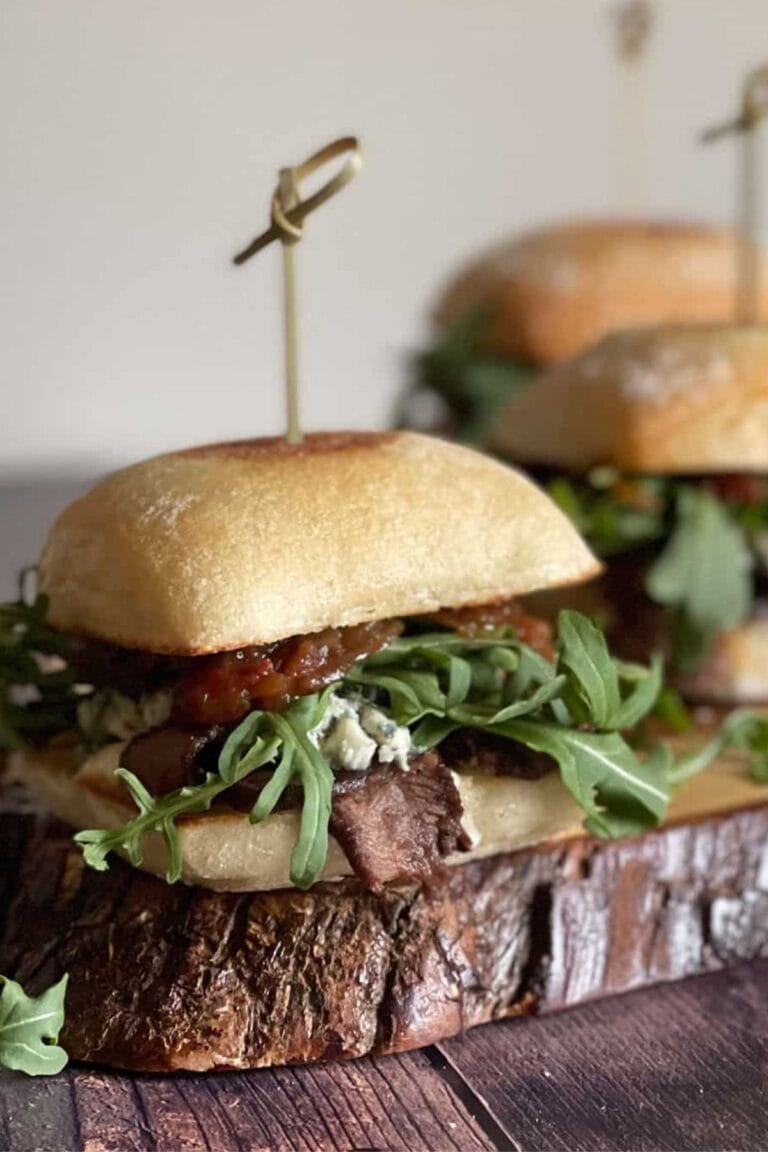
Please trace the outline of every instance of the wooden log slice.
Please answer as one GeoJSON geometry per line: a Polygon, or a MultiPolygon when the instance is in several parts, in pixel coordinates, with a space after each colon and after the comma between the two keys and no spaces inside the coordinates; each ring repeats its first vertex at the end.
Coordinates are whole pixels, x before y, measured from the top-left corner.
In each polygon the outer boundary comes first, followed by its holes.
{"type": "Polygon", "coordinates": [[[744,959],[768,956],[768,805],[690,819],[633,840],[609,842],[580,838],[455,866],[429,888],[391,887],[376,896],[351,881],[299,891],[235,894],[168,885],[117,860],[105,874],[86,869],[66,829],[37,832],[23,850],[0,952],[0,970],[21,980],[34,993],[67,971],[71,975],[63,1042],[73,1058],[150,1071],[260,1066],[399,1051],[425,1045],[500,1016],[561,1009],[590,999],[713,970],[744,959]]]}

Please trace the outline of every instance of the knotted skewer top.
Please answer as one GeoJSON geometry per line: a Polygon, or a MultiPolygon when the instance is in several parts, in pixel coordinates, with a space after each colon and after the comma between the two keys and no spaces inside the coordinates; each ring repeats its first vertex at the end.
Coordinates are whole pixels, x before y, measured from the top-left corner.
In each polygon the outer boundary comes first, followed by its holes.
{"type": "Polygon", "coordinates": [[[302,237],[307,216],[343,188],[362,167],[362,156],[358,140],[351,135],[332,142],[298,165],[280,169],[277,187],[272,197],[270,227],[233,258],[234,265],[241,265],[274,241],[280,239],[283,256],[283,285],[285,344],[286,438],[289,443],[299,443],[302,439],[299,417],[297,317],[293,249],[302,237]],[[301,199],[300,182],[329,162],[345,154],[349,158],[333,177],[305,200],[301,199]]]}
{"type": "Polygon", "coordinates": [[[702,143],[713,142],[727,135],[751,131],[768,112],[768,65],[764,65],[749,73],[744,85],[741,110],[737,117],[703,131],[700,138],[702,143]]]}
{"type": "Polygon", "coordinates": [[[760,239],[761,181],[756,149],[757,126],[768,113],[768,65],[762,65],[749,73],[744,83],[740,113],[734,118],[701,133],[700,142],[707,144],[730,135],[741,136],[740,161],[740,206],[739,210],[741,239],[739,247],[736,304],[736,317],[739,322],[752,323],[757,322],[759,309],[759,282],[760,272],[758,254],[760,239]]]}
{"type": "Polygon", "coordinates": [[[234,264],[241,265],[274,241],[278,239],[287,244],[295,244],[302,238],[305,218],[345,186],[362,167],[362,158],[360,145],[356,137],[349,136],[335,140],[298,165],[280,170],[278,185],[271,200],[271,226],[232,259],[234,264]],[[300,199],[300,182],[332,160],[349,153],[346,163],[330,180],[305,200],[300,199]]]}

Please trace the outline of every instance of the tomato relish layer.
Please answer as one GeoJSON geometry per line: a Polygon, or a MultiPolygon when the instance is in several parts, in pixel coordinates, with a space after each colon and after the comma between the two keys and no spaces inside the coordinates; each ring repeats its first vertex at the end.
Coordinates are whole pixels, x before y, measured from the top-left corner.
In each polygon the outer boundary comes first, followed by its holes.
{"type": "Polygon", "coordinates": [[[171,723],[197,725],[233,724],[254,708],[278,712],[294,699],[314,693],[340,677],[356,662],[377,652],[408,628],[415,629],[443,628],[471,638],[506,628],[513,630],[519,640],[551,660],[553,655],[551,625],[527,613],[516,600],[444,611],[431,616],[380,621],[339,628],[329,628],[313,634],[288,638],[279,642],[203,656],[173,657],[126,649],[78,638],[71,658],[79,678],[99,688],[112,688],[130,697],[163,690],[172,692],[171,723]]]}

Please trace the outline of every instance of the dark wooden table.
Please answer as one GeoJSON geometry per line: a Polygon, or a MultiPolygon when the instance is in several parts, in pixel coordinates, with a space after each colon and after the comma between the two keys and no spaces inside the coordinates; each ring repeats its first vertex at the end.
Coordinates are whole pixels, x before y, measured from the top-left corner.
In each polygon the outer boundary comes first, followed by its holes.
{"type": "Polygon", "coordinates": [[[768,961],[600,1003],[549,1018],[514,1020],[479,1028],[465,1036],[420,1052],[341,1065],[166,1078],[75,1068],[53,1080],[0,1077],[0,1150],[109,1152],[285,1149],[328,1150],[344,1149],[471,1150],[480,1149],[762,1150],[768,1147],[768,961]]]}

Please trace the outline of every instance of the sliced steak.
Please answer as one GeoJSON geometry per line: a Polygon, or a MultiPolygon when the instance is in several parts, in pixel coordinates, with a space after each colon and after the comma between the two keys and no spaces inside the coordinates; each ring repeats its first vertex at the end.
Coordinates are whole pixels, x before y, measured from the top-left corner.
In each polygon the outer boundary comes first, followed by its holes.
{"type": "Polygon", "coordinates": [[[207,728],[177,727],[167,727],[153,730],[134,737],[124,748],[120,758],[120,765],[135,775],[156,796],[166,794],[182,787],[200,782],[206,767],[200,761],[205,750],[212,752],[218,749],[222,732],[220,728],[213,726],[207,728]]]}
{"type": "Polygon", "coordinates": [[[536,780],[557,767],[551,757],[533,751],[506,738],[463,727],[449,736],[440,744],[440,757],[453,770],[511,776],[523,779],[536,780]]]}
{"type": "Polygon", "coordinates": [[[344,851],[361,882],[370,890],[378,893],[388,882],[425,881],[440,871],[444,858],[457,851],[469,849],[470,842],[461,825],[462,806],[460,797],[450,771],[434,751],[414,759],[407,773],[392,765],[381,766],[355,780],[348,777],[338,783],[333,796],[330,830],[344,851]]]}

